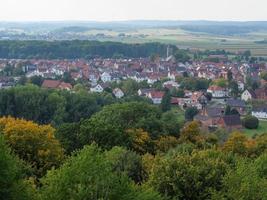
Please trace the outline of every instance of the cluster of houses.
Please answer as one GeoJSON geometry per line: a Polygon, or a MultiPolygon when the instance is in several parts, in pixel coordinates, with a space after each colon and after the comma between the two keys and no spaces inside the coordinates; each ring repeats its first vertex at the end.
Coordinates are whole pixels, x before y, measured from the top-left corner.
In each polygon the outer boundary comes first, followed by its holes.
{"type": "MultiPolygon", "coordinates": [[[[102,93],[109,86],[111,82],[118,82],[122,80],[131,79],[140,82],[145,81],[151,86],[156,82],[162,80],[167,80],[162,83],[163,88],[173,89],[177,89],[181,87],[176,81],[176,77],[187,75],[187,76],[214,80],[222,78],[227,79],[228,73],[231,70],[233,79],[237,82],[238,88],[242,95],[239,99],[232,99],[228,89],[216,85],[212,85],[205,91],[190,91],[184,90],[184,97],[180,98],[174,97],[171,98],[171,103],[183,108],[188,107],[197,107],[201,112],[195,117],[205,125],[209,127],[217,126],[240,127],[240,117],[226,115],[222,112],[227,104],[237,110],[241,116],[247,114],[248,107],[246,102],[256,99],[259,100],[267,100],[267,89],[263,87],[254,91],[245,89],[245,84],[248,77],[253,81],[261,82],[260,73],[267,70],[266,64],[255,64],[228,62],[226,63],[198,62],[188,63],[177,63],[170,57],[166,59],[158,58],[152,61],[148,58],[128,59],[105,59],[99,58],[88,60],[81,59],[71,60],[38,60],[34,59],[24,60],[0,60],[0,72],[3,71],[6,65],[11,65],[17,67],[21,66],[26,77],[40,76],[46,79],[41,86],[45,88],[61,89],[72,90],[72,85],[59,80],[54,80],[68,73],[73,80],[77,80],[81,79],[89,82],[91,86],[89,90],[92,92],[102,93]],[[207,96],[208,92],[215,99],[219,100],[221,104],[211,105],[207,96]],[[203,102],[205,102],[205,109],[203,109],[203,102]]],[[[151,99],[154,104],[160,104],[164,95],[164,91],[159,91],[151,87],[138,90],[138,95],[151,99]]],[[[261,119],[267,119],[267,106],[252,107],[251,114],[261,119]]],[[[0,88],[11,87],[15,84],[16,76],[11,79],[3,76],[0,80],[0,88]]],[[[116,98],[121,98],[125,96],[125,91],[120,88],[115,88],[112,92],[116,98]]]]}

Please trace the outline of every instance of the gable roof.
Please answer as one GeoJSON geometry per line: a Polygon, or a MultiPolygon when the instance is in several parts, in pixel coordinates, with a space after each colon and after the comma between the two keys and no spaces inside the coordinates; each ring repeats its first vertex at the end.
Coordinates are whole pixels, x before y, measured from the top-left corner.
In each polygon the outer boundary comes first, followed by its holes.
{"type": "Polygon", "coordinates": [[[222,115],[225,109],[220,107],[209,107],[208,109],[207,107],[207,112],[208,116],[212,118],[217,117],[223,116],[222,115]]]}
{"type": "Polygon", "coordinates": [[[42,84],[42,87],[45,88],[49,88],[53,89],[57,88],[60,84],[61,82],[57,80],[44,80],[42,84]]]}
{"type": "Polygon", "coordinates": [[[72,85],[68,83],[63,82],[56,80],[44,80],[42,86],[43,88],[52,89],[72,89],[72,85]]]}
{"type": "Polygon", "coordinates": [[[72,85],[69,83],[61,82],[58,87],[58,88],[63,89],[72,89],[72,85]]]}
{"type": "Polygon", "coordinates": [[[228,99],[226,103],[228,105],[232,107],[246,107],[245,101],[240,99],[228,99]]]}
{"type": "Polygon", "coordinates": [[[163,98],[164,94],[164,92],[158,91],[151,91],[150,94],[151,98],[163,98]]]}
{"type": "Polygon", "coordinates": [[[250,94],[252,98],[256,98],[257,97],[255,92],[253,90],[249,89],[245,90],[248,91],[250,94]]]}

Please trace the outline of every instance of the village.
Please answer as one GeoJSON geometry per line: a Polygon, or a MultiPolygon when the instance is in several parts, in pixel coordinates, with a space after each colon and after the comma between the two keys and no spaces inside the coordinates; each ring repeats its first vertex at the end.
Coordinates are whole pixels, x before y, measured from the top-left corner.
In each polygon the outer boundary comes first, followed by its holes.
{"type": "Polygon", "coordinates": [[[0,89],[12,87],[25,80],[37,77],[42,79],[41,87],[51,89],[56,89],[72,91],[77,83],[84,86],[89,93],[101,93],[109,91],[116,98],[120,99],[126,97],[128,92],[119,87],[119,83],[128,80],[136,82],[140,87],[136,89],[136,95],[149,99],[153,104],[160,105],[167,91],[171,95],[170,104],[184,110],[190,108],[194,108],[198,110],[192,118],[199,121],[205,129],[224,128],[230,131],[242,128],[242,116],[252,115],[260,120],[267,120],[267,86],[266,71],[267,67],[266,63],[256,63],[225,61],[217,62],[207,62],[199,61],[182,63],[176,62],[173,56],[169,56],[166,58],[159,58],[111,59],[96,58],[89,60],[82,59],[72,60],[45,60],[29,59],[25,60],[15,59],[10,60],[6,59],[0,60],[0,89]]]}

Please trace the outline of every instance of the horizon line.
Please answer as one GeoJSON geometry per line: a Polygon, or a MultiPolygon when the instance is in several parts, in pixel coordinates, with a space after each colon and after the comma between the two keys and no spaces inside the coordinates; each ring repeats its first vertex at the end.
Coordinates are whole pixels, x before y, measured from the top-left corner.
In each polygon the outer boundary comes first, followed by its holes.
{"type": "Polygon", "coordinates": [[[77,19],[73,20],[69,19],[59,19],[47,20],[42,19],[38,20],[0,20],[0,23],[49,23],[68,22],[81,22],[88,23],[88,22],[95,23],[109,23],[128,22],[173,22],[241,22],[239,23],[246,22],[267,22],[267,18],[266,20],[227,20],[221,19],[223,20],[211,19],[131,19],[111,20],[93,20],[77,19]]]}

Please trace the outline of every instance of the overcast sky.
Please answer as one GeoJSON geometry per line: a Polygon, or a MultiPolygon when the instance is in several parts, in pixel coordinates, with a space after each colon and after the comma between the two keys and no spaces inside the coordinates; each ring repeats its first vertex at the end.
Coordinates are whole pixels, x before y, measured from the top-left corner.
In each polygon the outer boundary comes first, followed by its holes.
{"type": "Polygon", "coordinates": [[[250,20],[267,20],[267,0],[0,0],[0,21],[38,21],[43,20],[47,21],[54,20],[77,20],[100,21],[128,20],[141,19],[177,20],[239,20],[243,21],[250,20]]]}

